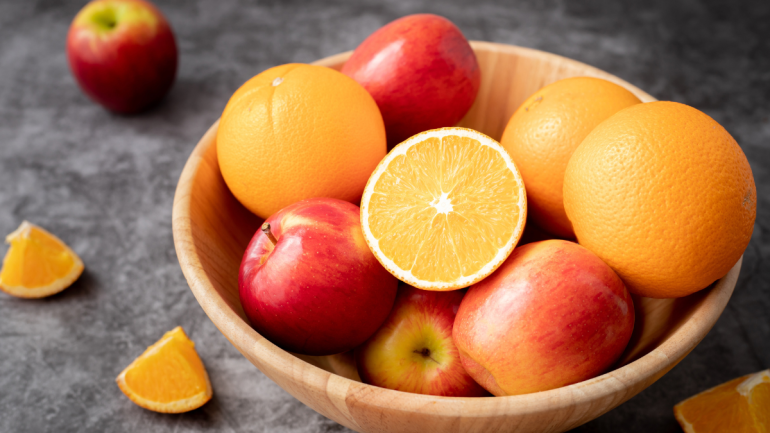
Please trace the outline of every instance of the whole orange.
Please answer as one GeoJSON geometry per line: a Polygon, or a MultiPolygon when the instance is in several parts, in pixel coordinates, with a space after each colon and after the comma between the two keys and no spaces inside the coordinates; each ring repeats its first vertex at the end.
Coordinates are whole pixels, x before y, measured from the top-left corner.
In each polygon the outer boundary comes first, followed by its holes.
{"type": "Polygon", "coordinates": [[[248,80],[231,97],[221,117],[217,135],[217,153],[221,172],[229,189],[244,206],[260,217],[266,218],[288,205],[303,199],[315,197],[329,197],[358,203],[369,176],[386,153],[386,140],[383,120],[375,102],[365,89],[354,80],[331,68],[302,64],[286,64],[269,69],[248,80]]]}
{"type": "Polygon", "coordinates": [[[726,274],[739,259],[749,242],[756,215],[756,189],[750,166],[740,147],[725,129],[706,114],[689,106],[673,102],[651,102],[630,107],[619,112],[595,128],[575,151],[567,166],[564,179],[564,201],[566,212],[573,225],[579,243],[599,256],[616,271],[632,293],[653,298],[681,297],[702,289],[726,274]]]}
{"type": "Polygon", "coordinates": [[[562,193],[564,172],[572,153],[589,133],[600,123],[621,109],[641,102],[633,93],[618,85],[602,79],[589,77],[574,77],[560,80],[542,88],[527,99],[510,118],[500,142],[510,154],[520,170],[527,192],[528,207],[533,221],[547,231],[564,238],[574,238],[573,230],[564,210],[562,193]]]}

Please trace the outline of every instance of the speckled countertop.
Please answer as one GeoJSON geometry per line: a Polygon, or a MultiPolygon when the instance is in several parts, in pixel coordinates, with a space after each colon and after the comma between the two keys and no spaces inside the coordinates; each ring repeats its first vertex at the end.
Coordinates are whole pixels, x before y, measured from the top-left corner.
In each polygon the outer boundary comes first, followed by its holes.
{"type": "Polygon", "coordinates": [[[732,378],[770,367],[770,36],[770,1],[590,1],[376,1],[340,0],[331,2],[202,0],[156,1],[174,27],[180,49],[180,69],[173,90],[159,106],[139,116],[114,116],[85,98],[68,71],[64,45],[68,25],[84,1],[0,1],[0,234],[11,233],[25,218],[54,232],[80,254],[87,271],[72,287],[53,297],[35,301],[16,299],[0,292],[0,432],[303,432],[348,431],[297,401],[264,376],[234,349],[204,314],[189,289],[178,264],[171,233],[171,210],[175,186],[184,164],[197,141],[220,114],[232,92],[247,79],[269,67],[288,62],[306,62],[351,49],[379,26],[408,13],[431,12],[449,17],[471,39],[514,44],[553,52],[596,66],[633,83],[659,99],[688,103],[714,117],[739,141],[751,164],[758,190],[758,218],[736,290],[723,315],[702,343],[680,364],[651,387],[613,411],[575,430],[582,432],[679,432],[671,410],[675,402],[732,378]],[[166,331],[181,324],[194,341],[211,377],[215,397],[200,409],[181,415],[161,415],[139,408],[124,397],[113,381],[119,372],[166,331]]]}

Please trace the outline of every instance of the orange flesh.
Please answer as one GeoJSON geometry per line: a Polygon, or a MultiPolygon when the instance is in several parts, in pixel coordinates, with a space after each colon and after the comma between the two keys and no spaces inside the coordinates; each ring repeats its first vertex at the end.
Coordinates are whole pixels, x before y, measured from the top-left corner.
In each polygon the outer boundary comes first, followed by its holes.
{"type": "Polygon", "coordinates": [[[209,400],[212,394],[211,386],[204,366],[194,347],[194,343],[187,337],[180,326],[167,333],[127,367],[117,378],[117,383],[126,396],[143,408],[163,413],[180,413],[198,408],[209,400]]]}
{"type": "Polygon", "coordinates": [[[32,227],[27,236],[22,236],[11,240],[11,249],[5,261],[0,277],[4,284],[12,286],[23,286],[29,288],[41,287],[52,283],[57,279],[67,275],[75,264],[74,259],[66,248],[54,239],[52,239],[36,227],[32,227]]]}
{"type": "Polygon", "coordinates": [[[189,339],[171,336],[153,355],[143,359],[126,373],[126,383],[134,392],[149,400],[161,403],[165,403],[179,400],[190,397],[206,390],[204,367],[194,348],[194,344],[189,339]]]}
{"type": "Polygon", "coordinates": [[[514,234],[520,219],[520,185],[498,151],[471,138],[450,135],[442,138],[431,137],[414,145],[404,154],[393,159],[374,187],[370,202],[369,225],[373,236],[378,240],[381,251],[403,270],[408,270],[416,277],[425,281],[451,281],[477,273],[497,255],[514,234]]]}
{"type": "Polygon", "coordinates": [[[680,424],[687,433],[717,433],[721,432],[742,433],[770,433],[770,371],[766,370],[755,374],[738,378],[701,393],[676,405],[674,411],[676,417],[680,424]]]}

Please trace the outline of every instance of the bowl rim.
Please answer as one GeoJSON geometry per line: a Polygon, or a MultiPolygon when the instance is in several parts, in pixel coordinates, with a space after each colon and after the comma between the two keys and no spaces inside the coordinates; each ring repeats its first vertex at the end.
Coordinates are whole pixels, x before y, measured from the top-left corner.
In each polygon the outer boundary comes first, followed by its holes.
{"type": "MultiPolygon", "coordinates": [[[[482,418],[492,416],[512,416],[546,412],[561,408],[574,407],[601,399],[610,399],[605,412],[624,402],[660,378],[686,356],[705,337],[721,314],[734,291],[743,259],[743,255],[727,274],[710,287],[689,318],[652,351],[627,364],[586,381],[542,392],[512,396],[494,397],[446,397],[416,394],[382,388],[348,379],[329,372],[307,362],[279,348],[259,334],[231,308],[214,287],[210,276],[206,274],[195,247],[194,225],[189,212],[193,193],[192,182],[201,166],[209,163],[203,158],[206,151],[215,141],[219,119],[202,136],[187,160],[180,177],[175,194],[172,215],[172,228],[175,247],[181,268],[191,290],[206,314],[223,334],[247,359],[246,350],[274,373],[279,372],[302,382],[302,386],[311,388],[305,394],[294,389],[285,389],[292,395],[317,410],[316,406],[309,403],[310,395],[327,395],[333,402],[324,409],[333,408],[337,415],[334,419],[352,428],[358,426],[346,408],[339,407],[346,404],[346,397],[355,392],[357,403],[398,411],[445,416],[482,418]],[[637,392],[628,391],[632,385],[644,382],[644,386],[637,392]]],[[[656,100],[634,86],[601,70],[565,57],[533,49],[489,42],[471,41],[474,50],[491,50],[515,53],[520,56],[547,58],[595,70],[599,75],[612,77],[638,95],[646,95],[648,101],[656,100]]],[[[316,65],[329,66],[343,62],[353,51],[349,51],[315,61],[316,65]]],[[[570,420],[579,419],[585,414],[579,410],[567,416],[570,420]]],[[[275,381],[262,367],[257,367],[275,381]]]]}

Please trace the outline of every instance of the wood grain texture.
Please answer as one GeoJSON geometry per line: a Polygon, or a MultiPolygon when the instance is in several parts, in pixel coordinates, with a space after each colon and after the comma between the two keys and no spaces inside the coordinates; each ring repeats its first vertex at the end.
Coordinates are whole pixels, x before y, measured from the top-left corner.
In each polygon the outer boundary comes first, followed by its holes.
{"type": "MultiPolygon", "coordinates": [[[[628,348],[613,370],[593,379],[550,391],[512,397],[450,398],[410,394],[361,384],[349,353],[323,358],[293,355],[272,344],[251,328],[245,319],[238,297],[237,274],[243,250],[262,221],[240,205],[227,188],[219,171],[216,153],[217,121],[204,135],[187,161],[176,190],[173,212],[173,234],[180,265],[194,295],[210,319],[239,351],[266,375],[298,399],[320,413],[354,430],[362,432],[560,432],[573,428],[599,416],[626,401],[653,383],[681,361],[707,334],[727,304],[737,281],[742,259],[720,280],[707,289],[677,300],[635,298],[636,327],[628,348]]],[[[527,96],[545,85],[562,78],[584,75],[608,79],[625,87],[646,102],[656,100],[632,85],[593,67],[559,56],[530,49],[484,42],[472,42],[482,70],[482,84],[477,100],[460,124],[499,139],[509,118],[527,96]]],[[[339,69],[351,53],[347,52],[321,60],[317,64],[339,69]]]]}

